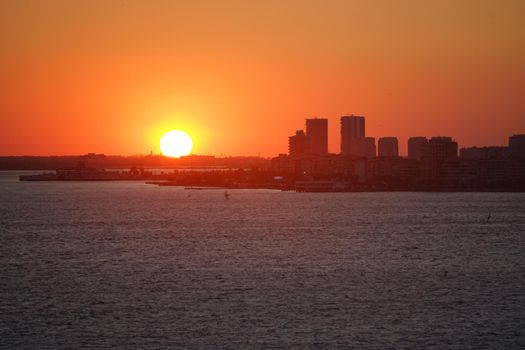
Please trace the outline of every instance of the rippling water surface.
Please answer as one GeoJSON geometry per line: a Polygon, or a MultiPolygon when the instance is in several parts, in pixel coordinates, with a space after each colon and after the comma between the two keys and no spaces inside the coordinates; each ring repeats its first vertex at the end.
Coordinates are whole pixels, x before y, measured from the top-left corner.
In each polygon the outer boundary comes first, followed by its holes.
{"type": "Polygon", "coordinates": [[[297,193],[260,190],[232,190],[229,201],[217,190],[189,191],[174,187],[158,187],[136,182],[104,182],[20,183],[13,172],[0,172],[0,347],[46,349],[69,348],[382,348],[524,348],[525,340],[525,193],[297,193]]]}

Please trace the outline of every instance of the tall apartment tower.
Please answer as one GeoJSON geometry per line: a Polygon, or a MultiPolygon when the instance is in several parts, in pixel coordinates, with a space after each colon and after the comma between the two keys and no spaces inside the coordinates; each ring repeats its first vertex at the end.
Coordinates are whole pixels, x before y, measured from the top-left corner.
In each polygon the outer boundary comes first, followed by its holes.
{"type": "Polygon", "coordinates": [[[367,158],[375,158],[376,156],[376,149],[375,138],[373,137],[365,137],[365,147],[364,156],[367,158]]]}
{"type": "Polygon", "coordinates": [[[308,138],[310,144],[309,151],[311,154],[320,155],[324,155],[328,154],[328,119],[322,118],[315,118],[311,119],[306,119],[306,135],[308,138]]]}
{"type": "Polygon", "coordinates": [[[421,160],[423,152],[425,148],[428,143],[428,139],[425,137],[412,137],[408,139],[408,158],[411,159],[417,160],[421,160]]]}
{"type": "Polygon", "coordinates": [[[426,180],[437,181],[442,175],[445,162],[456,160],[458,155],[458,144],[450,137],[432,137],[428,142],[424,149],[422,156],[422,177],[426,180]]]}
{"type": "Polygon", "coordinates": [[[295,135],[289,137],[289,142],[288,147],[289,151],[289,155],[293,157],[300,157],[304,155],[309,149],[309,141],[306,135],[303,130],[297,130],[295,135]]]}
{"type": "Polygon", "coordinates": [[[509,146],[510,152],[513,156],[524,157],[525,157],[525,134],[521,134],[519,135],[514,135],[509,137],[509,146]]]}
{"type": "MultiPolygon", "coordinates": [[[[365,118],[362,116],[349,115],[351,116],[341,116],[341,154],[348,155],[365,156],[366,151],[365,130],[365,118]]],[[[374,141],[374,149],[375,147],[375,139],[374,141]]]]}
{"type": "Polygon", "coordinates": [[[399,156],[398,145],[398,139],[395,137],[383,137],[378,139],[378,156],[381,157],[397,157],[399,156]]]}

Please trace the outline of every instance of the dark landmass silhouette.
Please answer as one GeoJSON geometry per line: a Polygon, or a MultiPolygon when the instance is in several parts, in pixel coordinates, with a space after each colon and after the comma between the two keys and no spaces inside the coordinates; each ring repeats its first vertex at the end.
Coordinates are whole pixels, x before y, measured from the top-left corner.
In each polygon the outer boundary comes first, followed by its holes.
{"type": "Polygon", "coordinates": [[[250,167],[266,168],[270,168],[270,159],[258,157],[221,157],[194,155],[187,156],[179,158],[174,158],[158,155],[149,155],[127,156],[96,154],[91,153],[92,154],[65,156],[0,156],[0,170],[51,170],[71,168],[76,167],[79,162],[84,162],[91,167],[110,169],[129,169],[133,167],[142,168],[167,168],[171,169],[176,168],[211,168],[215,167],[226,168],[252,168],[250,167]]]}

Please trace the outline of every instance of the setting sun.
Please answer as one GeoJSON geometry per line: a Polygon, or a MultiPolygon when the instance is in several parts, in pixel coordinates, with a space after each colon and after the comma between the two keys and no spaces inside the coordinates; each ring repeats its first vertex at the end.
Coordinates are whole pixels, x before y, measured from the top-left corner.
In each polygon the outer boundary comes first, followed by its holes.
{"type": "Polygon", "coordinates": [[[191,137],[183,131],[177,130],[173,130],[165,133],[162,137],[160,141],[160,149],[164,155],[178,158],[190,154],[193,144],[191,137]]]}

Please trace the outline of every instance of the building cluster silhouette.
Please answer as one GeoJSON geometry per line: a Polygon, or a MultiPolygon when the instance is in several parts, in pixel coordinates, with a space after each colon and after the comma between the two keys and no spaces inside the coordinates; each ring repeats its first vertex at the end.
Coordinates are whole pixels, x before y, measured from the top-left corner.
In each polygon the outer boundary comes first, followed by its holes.
{"type": "Polygon", "coordinates": [[[380,137],[376,143],[375,138],[366,135],[364,116],[349,115],[340,117],[341,146],[338,154],[328,153],[328,119],[321,118],[306,119],[306,132],[298,129],[294,135],[289,137],[288,154],[281,154],[271,160],[272,170],[295,180],[304,182],[327,181],[343,183],[345,188],[352,190],[360,189],[367,190],[381,189],[408,190],[525,190],[525,135],[514,135],[509,137],[509,144],[505,147],[481,147],[462,148],[458,153],[458,143],[450,137],[441,136],[428,138],[423,136],[409,137],[408,142],[408,157],[399,156],[399,143],[397,137],[380,137]]]}

